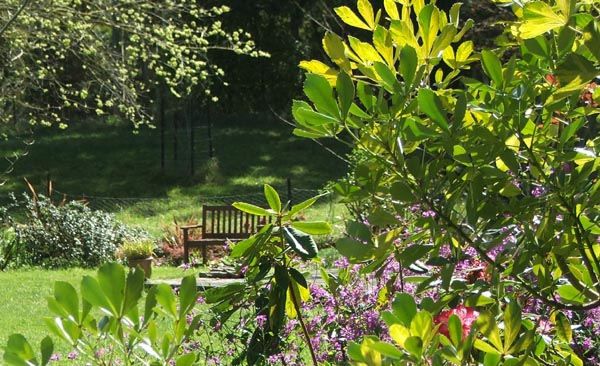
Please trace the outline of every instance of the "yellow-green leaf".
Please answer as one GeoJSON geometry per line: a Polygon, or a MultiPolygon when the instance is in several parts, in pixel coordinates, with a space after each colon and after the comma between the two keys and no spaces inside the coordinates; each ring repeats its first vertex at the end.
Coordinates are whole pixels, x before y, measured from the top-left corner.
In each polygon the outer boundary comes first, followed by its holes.
{"type": "Polygon", "coordinates": [[[572,332],[571,325],[566,315],[561,312],[557,312],[554,318],[554,323],[557,334],[560,339],[565,343],[570,344],[572,340],[572,332]]]}
{"type": "Polygon", "coordinates": [[[374,29],[375,23],[375,18],[372,5],[371,4],[368,0],[358,0],[357,4],[358,10],[361,15],[368,25],[370,30],[374,29]]]}
{"type": "Polygon", "coordinates": [[[351,72],[351,66],[345,50],[346,48],[340,37],[332,33],[328,32],[324,37],[322,41],[324,50],[331,60],[343,70],[347,72],[351,72]]]}
{"type": "Polygon", "coordinates": [[[312,60],[310,61],[302,61],[299,63],[299,67],[310,73],[312,73],[324,76],[333,87],[336,81],[337,71],[331,67],[317,60],[312,60]]]}
{"type": "Polygon", "coordinates": [[[333,9],[343,22],[351,26],[366,30],[371,30],[371,28],[356,15],[349,7],[345,6],[341,6],[333,9]]]}
{"type": "Polygon", "coordinates": [[[392,0],[384,0],[384,7],[386,11],[386,12],[392,20],[398,20],[401,18],[400,17],[396,3],[392,0]]]}
{"type": "Polygon", "coordinates": [[[523,21],[518,28],[518,36],[524,39],[533,38],[559,27],[566,25],[569,19],[564,17],[566,16],[555,13],[548,3],[539,1],[528,3],[524,6],[523,13],[523,21]]]}
{"type": "Polygon", "coordinates": [[[354,37],[350,36],[349,35],[348,39],[350,46],[355,53],[360,59],[361,62],[367,65],[369,65],[376,61],[383,62],[385,61],[381,57],[377,51],[371,44],[361,41],[354,37]]]}

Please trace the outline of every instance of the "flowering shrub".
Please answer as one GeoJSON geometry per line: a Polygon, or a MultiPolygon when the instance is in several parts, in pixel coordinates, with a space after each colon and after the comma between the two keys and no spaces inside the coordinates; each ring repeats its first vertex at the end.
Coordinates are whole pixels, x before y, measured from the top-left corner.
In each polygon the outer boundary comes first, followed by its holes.
{"type": "Polygon", "coordinates": [[[379,269],[391,255],[405,268],[413,269],[417,309],[410,308],[411,318],[388,315],[385,319],[395,344],[369,337],[351,347],[350,358],[365,364],[395,363],[406,364],[582,364],[593,356],[577,325],[571,326],[576,314],[600,307],[600,262],[599,225],[600,182],[597,178],[600,162],[600,141],[596,132],[599,90],[594,83],[600,64],[600,23],[597,4],[553,1],[501,2],[512,7],[516,18],[508,20],[498,48],[477,51],[471,41],[461,41],[473,21],[460,21],[458,2],[447,12],[423,1],[399,2],[386,0],[379,11],[367,0],[358,0],[356,9],[344,5],[334,9],[342,22],[372,37],[342,37],[327,32],[322,41],[328,63],[317,60],[303,61],[300,66],[307,71],[304,89],[307,101],[294,101],[292,110],[296,123],[296,135],[312,138],[335,138],[360,151],[361,160],[354,166],[352,176],[339,191],[346,201],[359,203],[367,210],[349,227],[348,235],[335,245],[352,262],[366,264],[365,271],[379,269]],[[460,304],[480,313],[465,340],[459,316],[448,316],[448,338],[432,320],[444,309],[460,309],[460,304]],[[416,205],[422,214],[411,222],[409,231],[398,215],[416,205]],[[363,218],[367,220],[374,230],[365,230],[363,218]],[[481,73],[469,73],[476,66],[481,73]]]}

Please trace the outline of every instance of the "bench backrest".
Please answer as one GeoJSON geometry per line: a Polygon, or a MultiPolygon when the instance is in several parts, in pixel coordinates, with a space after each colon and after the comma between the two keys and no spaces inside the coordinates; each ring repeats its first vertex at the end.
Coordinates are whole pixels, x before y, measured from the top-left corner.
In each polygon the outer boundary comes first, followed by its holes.
{"type": "Polygon", "coordinates": [[[202,238],[207,239],[244,239],[257,232],[260,226],[269,223],[272,217],[258,216],[243,212],[230,205],[224,206],[210,206],[204,205],[202,208],[202,238]]]}

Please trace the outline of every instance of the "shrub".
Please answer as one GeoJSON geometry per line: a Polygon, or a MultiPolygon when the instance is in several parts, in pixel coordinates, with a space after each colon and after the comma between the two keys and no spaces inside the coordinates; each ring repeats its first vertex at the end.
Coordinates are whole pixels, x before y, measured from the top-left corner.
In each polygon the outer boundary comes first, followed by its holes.
{"type": "Polygon", "coordinates": [[[14,201],[15,206],[23,209],[25,215],[23,225],[15,225],[16,236],[19,246],[17,251],[19,264],[26,265],[36,265],[48,268],[56,268],[76,266],[85,267],[96,267],[103,263],[114,259],[114,255],[118,244],[122,242],[125,237],[137,237],[139,229],[131,228],[117,221],[112,214],[101,211],[95,211],[81,203],[73,201],[58,206],[52,203],[49,198],[39,195],[32,197],[25,195],[24,203],[14,201]]]}
{"type": "Polygon", "coordinates": [[[0,270],[3,270],[10,266],[13,261],[15,254],[17,246],[14,227],[12,219],[7,213],[7,209],[3,206],[0,210],[0,270]]]}

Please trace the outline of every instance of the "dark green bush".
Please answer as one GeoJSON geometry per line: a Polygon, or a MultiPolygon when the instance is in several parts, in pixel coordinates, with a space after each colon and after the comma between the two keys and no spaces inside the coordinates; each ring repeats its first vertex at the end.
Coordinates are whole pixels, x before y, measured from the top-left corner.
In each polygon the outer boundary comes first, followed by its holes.
{"type": "Polygon", "coordinates": [[[74,201],[59,205],[55,205],[49,198],[39,195],[35,198],[25,195],[25,200],[21,202],[14,201],[14,206],[24,213],[23,223],[15,226],[16,238],[18,245],[16,260],[19,265],[31,265],[49,268],[80,267],[96,267],[106,262],[114,259],[116,249],[125,237],[133,237],[142,234],[139,229],[129,227],[115,219],[112,214],[93,210],[81,203],[74,201]]]}

